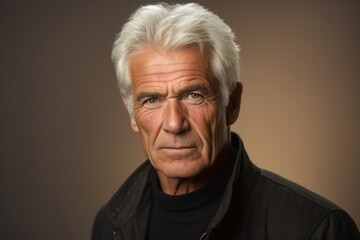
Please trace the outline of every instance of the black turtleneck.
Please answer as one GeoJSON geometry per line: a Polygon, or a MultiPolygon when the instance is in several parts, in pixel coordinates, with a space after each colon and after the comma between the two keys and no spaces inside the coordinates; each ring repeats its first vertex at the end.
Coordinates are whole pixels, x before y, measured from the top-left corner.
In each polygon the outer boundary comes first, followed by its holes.
{"type": "Polygon", "coordinates": [[[235,158],[232,153],[230,159],[227,164],[225,170],[217,177],[211,181],[204,187],[188,194],[174,196],[164,194],[161,189],[158,177],[155,173],[152,181],[153,197],[153,202],[149,220],[148,233],[148,240],[198,240],[205,231],[208,225],[218,208],[229,177],[230,176],[234,165],[235,158]]]}

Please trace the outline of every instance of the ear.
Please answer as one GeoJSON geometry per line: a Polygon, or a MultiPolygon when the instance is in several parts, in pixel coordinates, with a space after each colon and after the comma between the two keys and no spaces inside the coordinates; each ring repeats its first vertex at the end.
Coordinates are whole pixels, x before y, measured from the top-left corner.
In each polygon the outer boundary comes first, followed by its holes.
{"type": "MultiPolygon", "coordinates": [[[[134,130],[132,131],[138,132],[139,130],[136,122],[134,116],[129,115],[130,116],[130,120],[131,128],[134,130]]],[[[122,100],[124,105],[127,110],[128,110],[127,107],[127,98],[123,95],[121,95],[122,100]]]]}
{"type": "Polygon", "coordinates": [[[229,101],[226,112],[227,116],[227,125],[232,125],[237,119],[239,115],[241,102],[242,88],[243,90],[242,84],[239,82],[237,82],[236,85],[229,98],[229,101]]]}

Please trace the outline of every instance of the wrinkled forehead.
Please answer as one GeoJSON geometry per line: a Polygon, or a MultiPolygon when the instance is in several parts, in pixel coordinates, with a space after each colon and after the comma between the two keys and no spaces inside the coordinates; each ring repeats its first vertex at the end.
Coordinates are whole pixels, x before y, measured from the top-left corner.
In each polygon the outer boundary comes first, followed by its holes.
{"type": "Polygon", "coordinates": [[[187,83],[181,80],[207,80],[211,85],[212,78],[209,66],[209,57],[197,48],[183,48],[167,50],[162,48],[150,47],[152,48],[144,48],[132,54],[129,59],[129,67],[133,88],[143,84],[166,83],[172,83],[172,85],[179,87],[182,85],[187,83]]]}
{"type": "Polygon", "coordinates": [[[205,79],[189,79],[191,80],[186,79],[186,80],[175,81],[155,82],[148,82],[134,87],[133,95],[137,100],[141,99],[145,97],[154,96],[181,97],[190,93],[197,93],[206,96],[216,95],[216,89],[205,79]]]}

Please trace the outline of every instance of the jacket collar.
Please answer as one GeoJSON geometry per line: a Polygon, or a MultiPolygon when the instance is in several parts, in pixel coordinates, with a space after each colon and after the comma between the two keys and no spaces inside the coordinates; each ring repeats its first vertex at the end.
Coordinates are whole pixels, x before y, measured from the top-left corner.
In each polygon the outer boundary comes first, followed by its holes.
{"type": "Polygon", "coordinates": [[[146,234],[147,224],[147,218],[150,213],[152,195],[151,184],[151,179],[155,171],[149,161],[145,161],[125,182],[109,202],[106,208],[107,218],[113,227],[114,230],[120,230],[127,231],[130,235],[138,237],[133,239],[146,239],[142,234],[146,234]],[[135,221],[140,218],[146,218],[141,221],[135,221]]]}
{"type": "Polygon", "coordinates": [[[220,206],[214,217],[210,223],[207,230],[207,234],[211,234],[211,233],[219,223],[223,220],[235,198],[239,200],[244,198],[248,196],[250,191],[252,190],[257,181],[260,171],[250,160],[245,149],[242,141],[240,137],[236,133],[232,132],[231,135],[231,140],[232,146],[236,153],[236,159],[233,171],[228,182],[223,196],[221,202],[220,206]]]}

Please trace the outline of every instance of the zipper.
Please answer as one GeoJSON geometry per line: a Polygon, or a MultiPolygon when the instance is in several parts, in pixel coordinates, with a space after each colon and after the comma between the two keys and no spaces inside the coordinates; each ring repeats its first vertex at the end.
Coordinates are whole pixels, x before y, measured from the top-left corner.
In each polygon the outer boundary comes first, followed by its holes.
{"type": "Polygon", "coordinates": [[[206,232],[204,232],[201,236],[199,240],[208,240],[209,238],[209,234],[206,232]]]}
{"type": "Polygon", "coordinates": [[[120,239],[119,235],[117,231],[114,231],[113,234],[114,240],[120,240],[120,239]]]}

